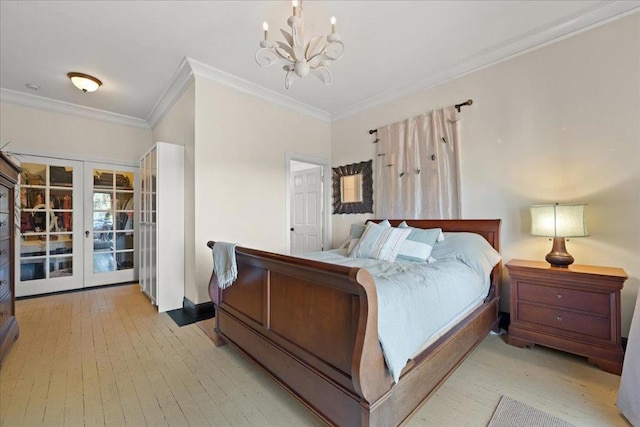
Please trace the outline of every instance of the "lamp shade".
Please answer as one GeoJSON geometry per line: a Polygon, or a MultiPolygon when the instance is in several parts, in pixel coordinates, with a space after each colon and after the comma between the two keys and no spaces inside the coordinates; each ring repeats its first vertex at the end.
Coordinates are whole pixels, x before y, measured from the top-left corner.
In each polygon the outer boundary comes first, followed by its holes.
{"type": "Polygon", "coordinates": [[[537,236],[554,237],[584,237],[589,235],[586,227],[585,214],[586,204],[555,204],[551,205],[535,205],[530,207],[531,217],[531,235],[537,236]]]}

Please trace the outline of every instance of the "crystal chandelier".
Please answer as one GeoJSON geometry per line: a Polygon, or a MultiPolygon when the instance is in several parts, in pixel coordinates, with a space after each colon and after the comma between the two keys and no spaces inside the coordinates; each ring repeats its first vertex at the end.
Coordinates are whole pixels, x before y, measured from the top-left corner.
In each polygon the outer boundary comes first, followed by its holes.
{"type": "Polygon", "coordinates": [[[260,47],[255,56],[256,62],[263,67],[268,67],[275,64],[282,64],[286,73],[285,86],[288,90],[293,85],[294,75],[304,79],[310,72],[327,85],[332,84],[332,76],[328,68],[332,62],[341,58],[344,52],[344,45],[335,30],[336,18],[331,17],[331,33],[326,36],[315,36],[306,44],[304,38],[304,24],[302,2],[293,0],[293,15],[288,18],[287,23],[291,29],[290,33],[283,29],[280,30],[287,42],[277,41],[275,45],[268,40],[268,25],[266,20],[263,25],[264,40],[260,42],[260,47]]]}

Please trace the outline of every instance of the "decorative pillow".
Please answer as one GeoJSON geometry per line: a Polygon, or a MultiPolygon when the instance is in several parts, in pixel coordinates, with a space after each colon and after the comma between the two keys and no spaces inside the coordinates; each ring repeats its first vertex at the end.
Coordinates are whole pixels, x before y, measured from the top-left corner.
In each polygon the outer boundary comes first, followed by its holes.
{"type": "Polygon", "coordinates": [[[399,229],[409,229],[411,232],[401,246],[398,253],[397,258],[400,259],[414,261],[423,261],[433,262],[436,260],[431,255],[434,246],[439,236],[442,232],[440,228],[430,229],[421,229],[409,227],[399,227],[399,229]]]}
{"type": "MultiPolygon", "coordinates": [[[[407,221],[404,221],[398,225],[398,228],[413,228],[415,227],[411,227],[405,222],[407,221]]],[[[439,242],[444,240],[444,235],[441,229],[439,229],[440,231],[439,236],[438,234],[437,241],[439,242]]]]}
{"type": "MultiPolygon", "coordinates": [[[[366,228],[366,224],[352,224],[350,230],[350,239],[348,246],[348,253],[350,254],[353,250],[359,241],[363,234],[366,228]]],[[[387,227],[391,226],[388,220],[384,220],[379,223],[379,225],[387,227]]]]}
{"type": "Polygon", "coordinates": [[[431,254],[437,259],[453,258],[463,262],[477,272],[481,277],[488,278],[494,266],[502,259],[500,254],[481,236],[475,233],[463,232],[447,232],[445,240],[436,244],[431,254]]]}
{"type": "Polygon", "coordinates": [[[352,224],[350,228],[350,233],[351,239],[357,239],[361,238],[366,228],[366,224],[352,224]]]}
{"type": "Polygon", "coordinates": [[[400,247],[412,230],[408,229],[400,229],[373,223],[368,223],[362,237],[350,253],[348,257],[357,258],[370,258],[384,260],[392,262],[396,259],[400,247]]]}

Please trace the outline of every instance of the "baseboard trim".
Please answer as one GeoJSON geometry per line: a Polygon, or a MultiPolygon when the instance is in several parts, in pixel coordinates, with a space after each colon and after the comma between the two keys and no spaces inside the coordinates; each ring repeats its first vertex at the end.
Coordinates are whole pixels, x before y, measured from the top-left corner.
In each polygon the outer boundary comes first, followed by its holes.
{"type": "Polygon", "coordinates": [[[137,281],[128,281],[130,282],[125,282],[103,285],[99,285],[81,288],[51,292],[31,295],[16,296],[15,300],[17,301],[37,298],[50,296],[63,294],[83,292],[96,290],[113,287],[123,286],[135,284],[140,283],[137,281]]]}
{"type": "Polygon", "coordinates": [[[213,302],[209,301],[204,303],[196,304],[189,300],[188,298],[184,297],[183,300],[183,308],[189,316],[200,318],[207,317],[209,318],[215,316],[215,311],[213,302]]]}

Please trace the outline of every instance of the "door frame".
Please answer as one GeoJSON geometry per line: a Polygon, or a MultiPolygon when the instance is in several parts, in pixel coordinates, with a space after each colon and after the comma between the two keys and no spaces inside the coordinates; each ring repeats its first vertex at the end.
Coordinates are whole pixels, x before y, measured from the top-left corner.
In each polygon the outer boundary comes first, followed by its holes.
{"type": "Polygon", "coordinates": [[[291,224],[291,204],[292,174],[291,161],[297,161],[317,165],[322,167],[322,183],[323,187],[322,196],[322,213],[323,229],[322,234],[324,251],[330,249],[331,241],[331,198],[332,194],[331,189],[331,160],[311,155],[287,151],[285,153],[285,213],[285,254],[291,255],[291,238],[290,234],[291,224]]]}

